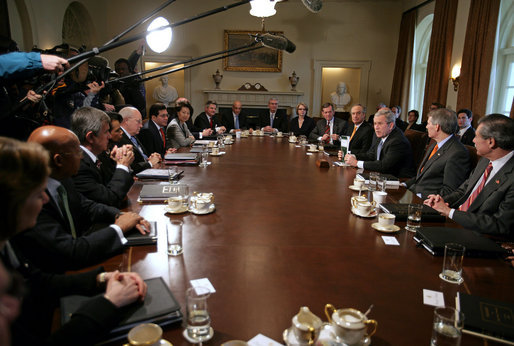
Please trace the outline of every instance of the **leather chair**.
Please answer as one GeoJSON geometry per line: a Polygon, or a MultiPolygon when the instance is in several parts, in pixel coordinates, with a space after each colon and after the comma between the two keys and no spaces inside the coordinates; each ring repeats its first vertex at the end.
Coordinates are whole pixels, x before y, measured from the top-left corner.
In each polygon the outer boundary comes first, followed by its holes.
{"type": "Polygon", "coordinates": [[[473,170],[476,166],[481,157],[481,156],[478,155],[477,152],[476,148],[473,146],[465,145],[465,146],[469,153],[470,154],[471,170],[473,170]]]}
{"type": "Polygon", "coordinates": [[[409,129],[404,132],[406,137],[409,141],[411,145],[413,152],[413,158],[416,169],[421,162],[424,156],[426,149],[430,143],[429,138],[427,133],[409,129]]]}

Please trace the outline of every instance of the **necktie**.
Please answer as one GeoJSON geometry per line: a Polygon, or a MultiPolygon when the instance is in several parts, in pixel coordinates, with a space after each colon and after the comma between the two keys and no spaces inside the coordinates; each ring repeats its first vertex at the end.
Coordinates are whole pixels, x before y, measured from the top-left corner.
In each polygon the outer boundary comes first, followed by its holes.
{"type": "Polygon", "coordinates": [[[383,142],[380,138],[380,141],[377,147],[377,160],[380,160],[380,156],[383,145],[383,142]]]}
{"type": "Polygon", "coordinates": [[[240,128],[239,125],[239,118],[237,115],[235,118],[235,129],[239,129],[240,128]]]}
{"type": "Polygon", "coordinates": [[[209,117],[210,127],[212,130],[213,126],[213,122],[212,117],[209,117]]]}
{"type": "Polygon", "coordinates": [[[60,198],[60,203],[61,211],[63,211],[68,221],[72,235],[75,240],[76,236],[76,232],[73,219],[69,208],[68,197],[67,192],[63,185],[59,185],[57,189],[58,194],[60,198]]]}
{"type": "Polygon", "coordinates": [[[486,182],[488,177],[491,172],[493,167],[491,161],[488,166],[486,168],[483,175],[483,178],[476,190],[472,192],[472,193],[468,198],[459,208],[459,210],[463,211],[467,211],[468,210],[470,206],[480,193],[485,185],[486,182]]]}
{"type": "MultiPolygon", "coordinates": [[[[436,144],[429,156],[426,162],[425,161],[425,166],[427,161],[428,162],[438,150],[438,145],[436,144]]],[[[424,167],[424,165],[421,169],[421,173],[423,171],[424,167]]]]}
{"type": "Polygon", "coordinates": [[[358,127],[354,125],[354,128],[350,138],[350,142],[351,141],[353,137],[356,132],[357,128],[358,127]]]}
{"type": "Polygon", "coordinates": [[[160,132],[163,144],[163,148],[166,148],[166,139],[164,131],[162,127],[160,128],[160,132]]]}
{"type": "Polygon", "coordinates": [[[102,162],[101,161],[97,159],[95,163],[96,167],[99,169],[100,169],[102,162]]]}
{"type": "Polygon", "coordinates": [[[149,159],[148,158],[145,153],[144,153],[137,140],[134,136],[130,136],[132,137],[130,138],[135,147],[137,148],[145,160],[149,159]]]}
{"type": "Polygon", "coordinates": [[[272,112],[270,115],[270,126],[273,127],[274,115],[272,112]]]}

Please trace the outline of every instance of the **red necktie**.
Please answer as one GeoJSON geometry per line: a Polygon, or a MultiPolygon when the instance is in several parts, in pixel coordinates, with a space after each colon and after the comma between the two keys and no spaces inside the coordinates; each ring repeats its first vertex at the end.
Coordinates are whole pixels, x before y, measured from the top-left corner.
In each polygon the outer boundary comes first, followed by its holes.
{"type": "Polygon", "coordinates": [[[483,178],[478,187],[459,208],[460,211],[467,211],[473,202],[482,190],[485,185],[486,182],[488,177],[491,172],[493,167],[491,161],[484,172],[483,177],[483,178]]]}
{"type": "MultiPolygon", "coordinates": [[[[438,149],[438,145],[436,144],[428,158],[426,162],[425,161],[425,166],[427,161],[428,162],[437,151],[438,149]]],[[[422,167],[420,172],[422,172],[424,168],[424,166],[422,167]]]]}
{"type": "Polygon", "coordinates": [[[163,147],[166,148],[166,140],[164,131],[162,127],[161,126],[160,131],[163,143],[163,147]]]}
{"type": "Polygon", "coordinates": [[[212,117],[210,117],[209,121],[210,119],[210,128],[214,127],[213,126],[213,124],[212,117]]]}

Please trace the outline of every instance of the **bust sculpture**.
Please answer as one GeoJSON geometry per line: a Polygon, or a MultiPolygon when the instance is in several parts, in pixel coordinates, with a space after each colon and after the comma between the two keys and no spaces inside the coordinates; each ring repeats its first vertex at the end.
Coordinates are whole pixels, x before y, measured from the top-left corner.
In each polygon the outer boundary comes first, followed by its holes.
{"type": "Polygon", "coordinates": [[[331,100],[333,104],[335,104],[336,108],[336,112],[342,112],[346,111],[346,106],[350,103],[351,99],[351,95],[347,92],[347,87],[345,82],[339,82],[337,85],[336,91],[331,93],[331,100]]]}
{"type": "Polygon", "coordinates": [[[153,93],[153,97],[155,100],[164,104],[168,107],[169,106],[173,106],[174,102],[178,97],[178,93],[176,89],[172,86],[168,84],[168,78],[169,77],[165,76],[160,77],[162,85],[155,87],[153,93]]]}

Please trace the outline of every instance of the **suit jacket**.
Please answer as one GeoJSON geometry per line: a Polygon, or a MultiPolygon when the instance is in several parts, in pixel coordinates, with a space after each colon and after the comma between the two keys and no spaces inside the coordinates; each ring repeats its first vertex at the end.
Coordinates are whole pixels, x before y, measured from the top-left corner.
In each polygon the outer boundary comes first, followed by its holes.
{"type": "Polygon", "coordinates": [[[109,181],[105,181],[101,171],[91,159],[85,151],[80,163],[80,167],[78,173],[73,178],[76,190],[82,194],[87,198],[96,202],[120,208],[126,196],[134,181],[131,174],[122,169],[115,169],[112,177],[109,181]]]}
{"type": "Polygon", "coordinates": [[[191,134],[186,123],[182,124],[183,128],[181,128],[178,118],[174,118],[170,123],[167,128],[166,134],[169,143],[169,147],[175,148],[186,147],[190,146],[194,141],[190,138],[191,134]]]}
{"type": "Polygon", "coordinates": [[[408,125],[408,123],[399,118],[397,118],[395,122],[397,128],[398,128],[404,132],[408,125]]]}
{"type": "MultiPolygon", "coordinates": [[[[234,116],[233,118],[232,110],[229,110],[229,111],[222,113],[221,117],[222,125],[225,126],[227,131],[229,131],[235,129],[234,116]]],[[[246,118],[246,114],[244,114],[242,110],[238,116],[239,118],[239,128],[242,129],[247,129],[248,127],[246,118]]]]}
{"type": "MultiPolygon", "coordinates": [[[[147,162],[138,149],[134,147],[133,149],[134,155],[134,160],[131,167],[135,174],[136,174],[146,169],[152,168],[149,162],[147,162]]],[[[121,139],[118,143],[114,143],[119,147],[128,144],[133,146],[133,143],[127,135],[126,135],[124,131],[121,139]]],[[[144,147],[140,141],[136,139],[142,148],[145,155],[149,156],[149,154],[144,147]]]]}
{"type": "Polygon", "coordinates": [[[415,177],[406,182],[408,188],[416,193],[420,193],[424,199],[431,194],[440,194],[441,196],[448,195],[459,187],[468,176],[470,169],[470,158],[468,150],[462,145],[456,136],[452,136],[429,160],[428,158],[436,144],[434,142],[427,150],[415,177]]]}
{"type": "MultiPolygon", "coordinates": [[[[288,132],[288,123],[287,116],[285,112],[285,110],[280,109],[279,108],[275,114],[273,122],[273,128],[275,128],[279,131],[284,132],[288,132]]],[[[260,113],[259,116],[259,125],[262,129],[262,127],[270,126],[270,114],[269,109],[265,111],[260,113]]]]}
{"type": "Polygon", "coordinates": [[[305,135],[305,136],[309,137],[310,134],[314,128],[315,128],[316,124],[312,118],[308,116],[304,116],[304,121],[301,128],[299,126],[299,118],[298,116],[291,119],[289,128],[291,132],[293,132],[295,136],[305,135]]]}
{"type": "MultiPolygon", "coordinates": [[[[354,135],[352,140],[350,142],[350,146],[349,150],[350,150],[352,154],[357,154],[367,152],[371,146],[373,137],[374,131],[373,127],[367,123],[365,120],[358,128],[354,135]]],[[[350,137],[353,131],[355,125],[353,123],[349,123],[345,132],[345,136],[346,135],[350,137]]]]}
{"type": "Polygon", "coordinates": [[[211,128],[209,120],[205,112],[201,112],[195,119],[194,122],[195,127],[199,128],[201,132],[205,129],[210,128],[215,132],[216,131],[216,127],[218,127],[222,126],[222,124],[217,113],[212,118],[212,126],[211,128]]]}
{"type": "Polygon", "coordinates": [[[473,140],[475,136],[475,130],[473,127],[469,127],[460,138],[461,143],[467,145],[474,146],[474,144],[473,140]]]}
{"type": "MultiPolygon", "coordinates": [[[[324,119],[322,119],[317,122],[315,127],[311,132],[309,136],[309,140],[317,141],[319,137],[323,136],[325,132],[327,121],[324,119]]],[[[344,135],[346,131],[347,126],[347,122],[346,121],[339,118],[334,117],[333,132],[333,134],[342,135],[344,135]]]]}
{"type": "MultiPolygon", "coordinates": [[[[161,156],[165,156],[165,149],[161,134],[158,128],[151,119],[144,124],[139,133],[137,137],[143,146],[150,154],[155,152],[160,154],[161,156]]],[[[164,130],[166,134],[166,129],[164,129],[164,130]]]]}
{"type": "Polygon", "coordinates": [[[376,160],[377,154],[377,150],[380,140],[374,133],[373,138],[373,142],[370,148],[367,152],[356,155],[357,159],[364,161],[364,169],[371,171],[374,171],[386,174],[391,174],[399,178],[409,178],[415,176],[415,169],[413,163],[413,153],[410,143],[405,136],[402,131],[395,127],[390,133],[383,145],[381,150],[380,159],[376,160]]]}
{"type": "MultiPolygon", "coordinates": [[[[509,161],[491,178],[466,212],[455,210],[452,219],[466,228],[478,231],[482,233],[505,236],[510,239],[514,239],[514,157],[511,157],[509,161]]],[[[486,158],[482,158],[467,180],[455,191],[449,195],[443,196],[444,200],[453,208],[457,208],[465,202],[476,184],[481,177],[490,161],[486,158]]]]}
{"type": "Polygon", "coordinates": [[[426,126],[425,126],[422,124],[413,123],[409,128],[407,124],[407,128],[404,131],[408,129],[414,130],[422,132],[426,132],[426,126]]]}
{"type": "Polygon", "coordinates": [[[75,190],[73,183],[70,178],[61,182],[66,189],[68,194],[69,206],[73,219],[77,235],[76,240],[72,236],[68,220],[61,212],[56,201],[51,196],[49,202],[43,206],[35,227],[19,234],[12,238],[12,243],[22,252],[23,256],[33,263],[37,263],[39,268],[46,272],[59,273],[69,270],[79,269],[96,264],[120,252],[124,248],[117,233],[112,227],[106,227],[93,232],[87,233],[91,226],[96,223],[112,223],[119,212],[118,209],[87,199],[75,190]]]}

